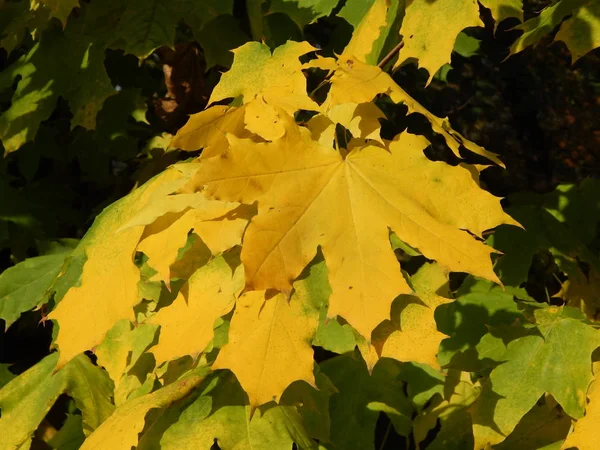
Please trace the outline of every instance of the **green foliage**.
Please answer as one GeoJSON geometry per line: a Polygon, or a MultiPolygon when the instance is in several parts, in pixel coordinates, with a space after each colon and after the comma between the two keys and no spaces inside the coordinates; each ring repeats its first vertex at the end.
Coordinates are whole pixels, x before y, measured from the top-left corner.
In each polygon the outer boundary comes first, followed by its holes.
{"type": "Polygon", "coordinates": [[[488,54],[490,39],[512,58],[527,61],[526,49],[553,40],[564,42],[574,64],[600,45],[600,10],[596,0],[558,0],[531,16],[521,0],[259,0],[153,1],[0,0],[0,211],[0,449],[337,449],[559,449],[573,441],[582,450],[598,445],[589,424],[597,416],[600,297],[600,182],[596,179],[560,184],[549,193],[511,192],[501,205],[491,173],[514,170],[507,154],[498,155],[465,138],[437,108],[426,109],[415,86],[431,84],[425,92],[443,99],[461,64],[488,54]]]}

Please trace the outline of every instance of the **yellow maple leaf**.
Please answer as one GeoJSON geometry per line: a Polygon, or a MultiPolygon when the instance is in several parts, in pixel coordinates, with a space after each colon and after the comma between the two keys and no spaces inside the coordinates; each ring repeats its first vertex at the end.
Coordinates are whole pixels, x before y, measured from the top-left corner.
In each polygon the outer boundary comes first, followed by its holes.
{"type": "Polygon", "coordinates": [[[145,237],[138,246],[136,250],[144,253],[149,258],[148,265],[158,272],[149,281],[163,281],[169,286],[171,265],[175,262],[179,250],[185,245],[190,231],[198,235],[215,255],[241,243],[242,234],[250,218],[248,206],[238,208],[239,204],[230,202],[216,202],[210,205],[211,200],[204,199],[208,208],[189,209],[181,215],[164,215],[166,221],[156,221],[156,231],[151,231],[154,227],[149,225],[144,232],[145,237]],[[238,214],[228,215],[237,208],[238,214]]]}
{"type": "Polygon", "coordinates": [[[246,203],[258,202],[259,210],[246,231],[242,251],[242,260],[246,273],[246,285],[249,290],[275,289],[288,294],[292,288],[292,282],[315,256],[318,245],[323,250],[332,291],[328,316],[340,315],[365,337],[380,323],[389,316],[390,304],[397,295],[411,292],[400,272],[389,241],[390,228],[404,241],[449,270],[469,273],[498,282],[489,259],[493,250],[463,231],[468,230],[477,235],[502,223],[516,224],[501,208],[499,199],[480,189],[471,170],[428,160],[422,152],[429,144],[424,137],[402,133],[386,149],[370,145],[356,146],[346,156],[311,139],[310,132],[288,118],[285,137],[271,143],[256,143],[232,138],[231,149],[220,157],[206,160],[193,182],[197,189],[204,188],[209,198],[246,203]]]}
{"type": "Polygon", "coordinates": [[[60,351],[60,357],[56,368],[60,368],[79,353],[92,348],[102,341],[106,333],[117,322],[122,319],[135,320],[133,308],[139,301],[138,288],[140,273],[133,260],[135,250],[145,227],[137,226],[119,231],[126,224],[153,198],[167,195],[179,189],[194,172],[185,163],[173,166],[127,196],[112,205],[96,218],[94,224],[79,245],[88,256],[81,275],[81,285],[72,287],[57,306],[49,315],[50,319],[57,321],[59,329],[55,342],[60,351]]]}
{"type": "Polygon", "coordinates": [[[218,155],[226,151],[229,145],[225,134],[231,133],[239,137],[249,137],[250,133],[245,128],[245,124],[244,119],[246,111],[244,106],[238,108],[226,106],[217,105],[209,108],[196,114],[191,115],[188,121],[177,133],[171,141],[170,147],[177,148],[188,151],[195,151],[203,148],[201,158],[209,157],[218,155]]]}
{"type": "Polygon", "coordinates": [[[286,388],[294,381],[303,380],[316,388],[313,372],[314,359],[311,343],[318,324],[318,309],[311,309],[306,291],[298,289],[288,302],[284,295],[278,294],[270,298],[262,291],[247,292],[237,300],[236,307],[229,329],[229,342],[221,350],[213,365],[213,369],[231,369],[248,395],[252,410],[264,403],[278,401],[286,388]]]}
{"type": "Polygon", "coordinates": [[[380,136],[381,125],[378,119],[386,117],[382,112],[374,103],[364,103],[360,104],[352,103],[346,103],[332,107],[328,112],[313,116],[306,124],[311,131],[313,139],[325,145],[331,146],[334,143],[336,124],[340,124],[350,131],[354,138],[368,139],[372,139],[384,144],[380,136]]]}
{"type": "Polygon", "coordinates": [[[596,321],[600,319],[600,272],[592,266],[587,277],[577,266],[576,271],[570,275],[568,280],[563,283],[561,290],[556,296],[564,299],[569,306],[577,307],[586,314],[589,319],[596,321]]]}
{"type": "Polygon", "coordinates": [[[372,51],[374,42],[379,38],[382,28],[386,26],[387,22],[387,14],[390,4],[390,0],[375,0],[361,21],[353,32],[351,40],[345,48],[342,55],[355,57],[364,62],[371,62],[378,63],[375,61],[367,61],[372,51]]]}
{"type": "Polygon", "coordinates": [[[395,103],[403,103],[408,107],[409,113],[420,113],[429,120],[433,130],[443,136],[448,146],[457,157],[461,158],[459,150],[461,145],[471,151],[488,159],[501,166],[505,167],[496,155],[464,137],[452,128],[448,119],[438,117],[430,112],[393,81],[391,77],[376,66],[365,64],[355,58],[347,56],[341,57],[336,61],[332,58],[318,58],[305,64],[306,68],[314,67],[333,72],[330,91],[322,107],[323,111],[328,111],[339,105],[351,102],[356,103],[369,103],[379,94],[388,95],[395,103]]]}
{"type": "Polygon", "coordinates": [[[407,0],[405,14],[400,31],[403,38],[404,45],[399,53],[396,67],[411,58],[416,58],[419,66],[426,69],[429,73],[428,85],[442,65],[450,62],[451,54],[458,34],[465,28],[484,25],[479,16],[479,6],[477,0],[437,0],[433,1],[407,0]]]}
{"type": "Polygon", "coordinates": [[[497,28],[498,24],[508,17],[515,17],[522,21],[523,21],[523,0],[479,0],[482,5],[490,10],[492,16],[496,22],[494,27],[497,28]]]}
{"type": "Polygon", "coordinates": [[[434,316],[435,307],[450,302],[448,286],[448,273],[438,265],[427,263],[410,279],[418,298],[412,297],[402,297],[396,301],[398,308],[392,308],[392,318],[398,324],[400,329],[394,331],[387,337],[381,352],[381,357],[391,357],[403,362],[408,361],[427,364],[439,370],[437,355],[440,342],[448,336],[438,332],[434,316]]]}
{"type": "Polygon", "coordinates": [[[225,258],[220,257],[214,259],[196,271],[179,293],[174,302],[170,305],[161,309],[145,323],[160,325],[160,335],[158,343],[150,349],[158,364],[186,355],[196,355],[204,350],[213,337],[213,329],[215,320],[231,311],[235,302],[235,294],[240,291],[243,286],[243,276],[241,267],[234,273],[225,258]]]}
{"type": "Polygon", "coordinates": [[[299,57],[316,49],[306,42],[297,42],[289,41],[275,49],[272,55],[268,45],[256,42],[249,42],[234,50],[234,59],[231,69],[222,75],[219,83],[213,91],[208,104],[227,98],[243,97],[243,102],[248,103],[260,95],[268,105],[280,107],[290,115],[299,109],[318,110],[318,106],[306,93],[306,80],[301,70],[302,66],[299,57]]]}
{"type": "Polygon", "coordinates": [[[600,385],[598,375],[595,380],[591,384],[587,395],[589,403],[586,408],[584,417],[576,421],[573,431],[569,435],[561,447],[561,450],[576,447],[580,450],[595,450],[600,442],[600,429],[598,425],[600,422],[600,385]]]}
{"type": "Polygon", "coordinates": [[[247,129],[252,132],[267,140],[275,140],[283,136],[285,129],[283,125],[278,111],[264,101],[262,95],[258,95],[257,97],[246,105],[246,109],[245,120],[247,129]]]}

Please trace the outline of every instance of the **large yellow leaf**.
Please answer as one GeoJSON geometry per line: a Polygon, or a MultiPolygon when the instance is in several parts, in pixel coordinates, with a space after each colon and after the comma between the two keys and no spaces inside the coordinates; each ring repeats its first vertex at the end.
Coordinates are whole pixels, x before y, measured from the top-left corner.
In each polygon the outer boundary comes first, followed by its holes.
{"type": "Polygon", "coordinates": [[[404,362],[408,361],[426,364],[438,369],[437,355],[440,342],[448,336],[438,332],[434,316],[435,307],[449,302],[448,275],[439,265],[427,263],[410,279],[419,301],[413,297],[402,297],[395,302],[401,302],[397,318],[393,307],[392,312],[392,317],[399,325],[401,329],[392,332],[383,345],[381,356],[394,358],[404,362]]]}
{"type": "Polygon", "coordinates": [[[146,414],[153,408],[164,408],[184,397],[202,382],[208,372],[206,369],[197,369],[186,377],[154,392],[128,401],[115,410],[109,418],[87,438],[81,447],[81,450],[129,450],[138,445],[138,435],[144,427],[146,414]]]}
{"type": "Polygon", "coordinates": [[[400,50],[396,67],[410,58],[417,58],[418,66],[426,69],[429,73],[428,84],[437,72],[444,64],[449,63],[452,51],[458,34],[465,28],[484,25],[479,16],[479,6],[477,0],[406,0],[405,16],[399,33],[403,36],[404,47],[400,50]]]}
{"type": "Polygon", "coordinates": [[[243,286],[243,277],[240,265],[235,277],[230,266],[224,257],[219,257],[197,270],[180,292],[172,304],[160,310],[145,323],[160,324],[160,335],[158,344],[150,349],[154,355],[158,364],[186,355],[195,355],[203,351],[213,337],[213,329],[216,319],[228,313],[232,309],[235,302],[235,294],[240,291],[243,286]]]}
{"type": "Polygon", "coordinates": [[[370,102],[379,94],[387,94],[394,102],[406,104],[410,113],[419,113],[426,117],[431,124],[433,131],[442,135],[450,148],[457,157],[461,157],[459,150],[461,145],[469,150],[490,160],[503,167],[505,166],[496,155],[464,137],[452,128],[448,119],[437,117],[420,104],[398,85],[393,80],[389,75],[376,66],[365,64],[355,58],[347,57],[341,57],[337,61],[331,58],[318,58],[307,63],[305,67],[315,67],[334,72],[331,78],[331,87],[325,102],[322,106],[323,110],[330,111],[337,106],[351,102],[358,103],[365,103],[370,102]]]}
{"type": "Polygon", "coordinates": [[[278,401],[286,388],[294,381],[303,380],[316,388],[313,373],[313,351],[311,345],[318,323],[318,309],[311,307],[309,295],[305,289],[299,289],[289,300],[281,294],[270,297],[263,291],[248,292],[238,299],[229,330],[229,343],[222,348],[214,364],[212,369],[231,369],[248,395],[252,410],[264,403],[278,401]]]}
{"type": "Polygon", "coordinates": [[[306,42],[289,42],[277,48],[272,55],[268,45],[256,42],[249,42],[234,50],[234,59],[231,70],[223,74],[219,83],[212,92],[209,103],[215,102],[227,98],[243,97],[243,102],[248,103],[261,94],[267,104],[280,107],[290,114],[300,109],[315,110],[319,109],[318,105],[306,94],[306,80],[301,70],[302,66],[299,57],[316,49],[306,42]]]}
{"type": "Polygon", "coordinates": [[[314,257],[319,245],[325,257],[332,292],[328,316],[341,315],[364,336],[368,337],[377,324],[389,317],[390,304],[398,294],[411,292],[401,274],[389,241],[390,228],[404,241],[449,270],[469,273],[496,281],[489,255],[494,251],[462,230],[468,230],[477,235],[502,223],[515,223],[502,210],[499,199],[480,189],[473,173],[466,167],[453,167],[441,162],[433,162],[424,157],[423,150],[429,143],[424,137],[403,133],[387,149],[369,145],[353,148],[347,156],[312,140],[307,129],[296,126],[290,117],[285,137],[275,142],[258,144],[247,140],[232,140],[231,150],[220,157],[206,160],[194,181],[198,188],[203,187],[210,198],[247,203],[259,202],[259,213],[252,220],[245,234],[242,254],[248,290],[275,289],[289,294],[293,281],[314,257]]]}
{"type": "Polygon", "coordinates": [[[228,142],[226,138],[226,133],[231,133],[239,137],[245,137],[250,134],[245,130],[245,121],[244,123],[245,109],[244,105],[240,108],[216,105],[191,116],[187,123],[180,129],[170,143],[171,147],[179,148],[183,150],[192,151],[203,149],[201,158],[211,157],[223,153],[228,147],[228,142]]]}
{"type": "Polygon", "coordinates": [[[61,367],[78,354],[95,346],[102,341],[106,333],[117,322],[122,319],[135,320],[133,308],[139,301],[138,288],[140,273],[133,260],[135,250],[144,230],[143,226],[138,226],[119,231],[127,223],[152,199],[170,194],[182,186],[193,173],[185,164],[173,166],[124,198],[110,206],[97,217],[92,227],[75,251],[84,251],[87,257],[81,277],[81,285],[70,289],[48,318],[57,321],[59,328],[58,335],[55,341],[60,351],[60,356],[57,367],[61,367]]]}

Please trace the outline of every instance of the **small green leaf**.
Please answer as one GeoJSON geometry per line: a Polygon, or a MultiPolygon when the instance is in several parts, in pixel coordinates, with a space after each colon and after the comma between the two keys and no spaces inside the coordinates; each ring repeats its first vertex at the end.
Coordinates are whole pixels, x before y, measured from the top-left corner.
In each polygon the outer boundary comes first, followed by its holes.
{"type": "Polygon", "coordinates": [[[49,300],[49,290],[58,275],[68,253],[68,251],[50,255],[31,258],[5,270],[0,276],[0,319],[6,320],[6,329],[19,318],[22,313],[37,307],[49,300]]]}
{"type": "Polygon", "coordinates": [[[77,406],[82,412],[84,429],[89,433],[101,424],[112,412],[114,408],[110,400],[112,396],[112,384],[105,371],[91,363],[87,356],[79,355],[54,376],[53,374],[58,358],[58,353],[53,353],[25,372],[8,383],[0,392],[0,435],[6,448],[17,448],[30,440],[33,433],[61,394],[65,393],[73,397],[77,406]]]}
{"type": "Polygon", "coordinates": [[[588,387],[593,378],[592,371],[592,352],[600,346],[600,332],[582,322],[583,316],[572,308],[552,308],[534,310],[536,326],[532,328],[530,334],[511,341],[502,357],[503,363],[493,370],[482,394],[473,411],[474,431],[477,443],[482,446],[489,443],[493,445],[502,441],[504,437],[513,431],[520,420],[536,403],[545,392],[551,394],[569,416],[576,419],[583,417],[586,404],[586,395],[588,387]],[[578,316],[580,320],[572,319],[572,315],[578,316]]]}

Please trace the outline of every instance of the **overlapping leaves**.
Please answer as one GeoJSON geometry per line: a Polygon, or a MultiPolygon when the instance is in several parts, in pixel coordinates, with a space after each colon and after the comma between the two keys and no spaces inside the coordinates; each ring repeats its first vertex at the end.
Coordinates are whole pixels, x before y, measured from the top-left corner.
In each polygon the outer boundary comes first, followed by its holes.
{"type": "MultiPolygon", "coordinates": [[[[526,306],[520,278],[505,290],[492,284],[505,281],[508,250],[493,271],[492,248],[483,243],[483,233],[503,224],[514,233],[527,233],[500,207],[500,200],[479,187],[479,168],[463,163],[453,166],[426,158],[427,139],[404,132],[389,141],[380,137],[382,112],[372,101],[381,93],[425,116],[459,158],[461,146],[500,164],[498,158],[453,130],[448,121],[426,111],[375,64],[403,13],[401,33],[406,41],[398,63],[416,57],[432,76],[448,59],[457,34],[465,27],[480,24],[476,1],[407,2],[402,12],[397,2],[374,1],[354,23],[356,31],[341,57],[300,62],[316,49],[307,43],[288,42],[274,51],[256,41],[236,49],[232,68],[213,92],[210,102],[235,98],[235,105],[215,105],[192,117],[171,143],[176,148],[204,151],[195,162],[176,164],[100,214],[72,255],[34,260],[4,276],[18,282],[13,273],[37,276],[17,311],[6,309],[5,320],[48,301],[58,329],[54,343],[59,351],[7,384],[0,394],[1,422],[13,447],[27,446],[35,429],[61,393],[71,395],[82,414],[59,431],[84,441],[82,448],[198,448],[218,444],[220,448],[370,448],[378,415],[385,413],[399,436],[414,435],[416,444],[423,447],[429,433],[439,427],[428,448],[482,447],[519,440],[514,434],[543,417],[535,403],[558,401],[560,411],[579,421],[571,442],[586,442],[597,406],[595,388],[584,418],[593,352],[600,344],[598,332],[575,309],[526,306]],[[307,94],[304,70],[314,67],[329,71],[330,91],[321,105],[307,94]],[[390,234],[407,250],[431,259],[411,276],[401,270],[390,234]],[[448,286],[449,271],[470,273],[454,301],[448,286]],[[357,352],[316,364],[313,345],[342,353],[357,352]],[[440,24],[461,6],[466,13],[449,28],[440,24]],[[80,353],[94,349],[99,368],[80,353]],[[300,123],[297,111],[312,111],[312,119],[300,123]],[[81,389],[91,380],[98,388],[91,393],[81,389]]],[[[140,13],[138,3],[92,3],[98,20],[85,23],[105,40],[100,49],[117,46],[144,58],[159,45],[173,42],[175,25],[182,17],[200,30],[207,19],[200,8],[184,18],[188,2],[158,3],[140,13]],[[115,35],[99,19],[114,13],[121,17],[115,35]]],[[[576,257],[592,265],[595,255],[570,241],[550,249],[570,278],[563,291],[579,297],[585,279],[592,284],[595,272],[585,273],[576,257]]],[[[60,95],[67,99],[79,124],[92,126],[101,101],[70,97],[71,82],[39,99],[48,102],[39,121],[60,95]]],[[[288,11],[300,25],[331,12],[329,2],[278,2],[272,2],[273,12],[288,11]]],[[[28,61],[44,56],[33,50],[10,74],[24,77],[21,96],[40,94],[28,61]]],[[[520,12],[507,12],[504,6],[521,6],[519,1],[482,1],[498,21],[520,12]]],[[[36,134],[9,129],[8,150],[13,150],[36,134]]],[[[44,2],[64,23],[71,7],[44,2]]],[[[20,118],[18,96],[5,120],[20,118]]],[[[352,18],[356,2],[348,1],[342,12],[352,18]]],[[[75,22],[68,21],[65,31],[46,31],[65,37],[75,22]]],[[[15,288],[0,300],[10,303],[15,288]]],[[[535,250],[552,246],[535,241],[535,250]]]]}

